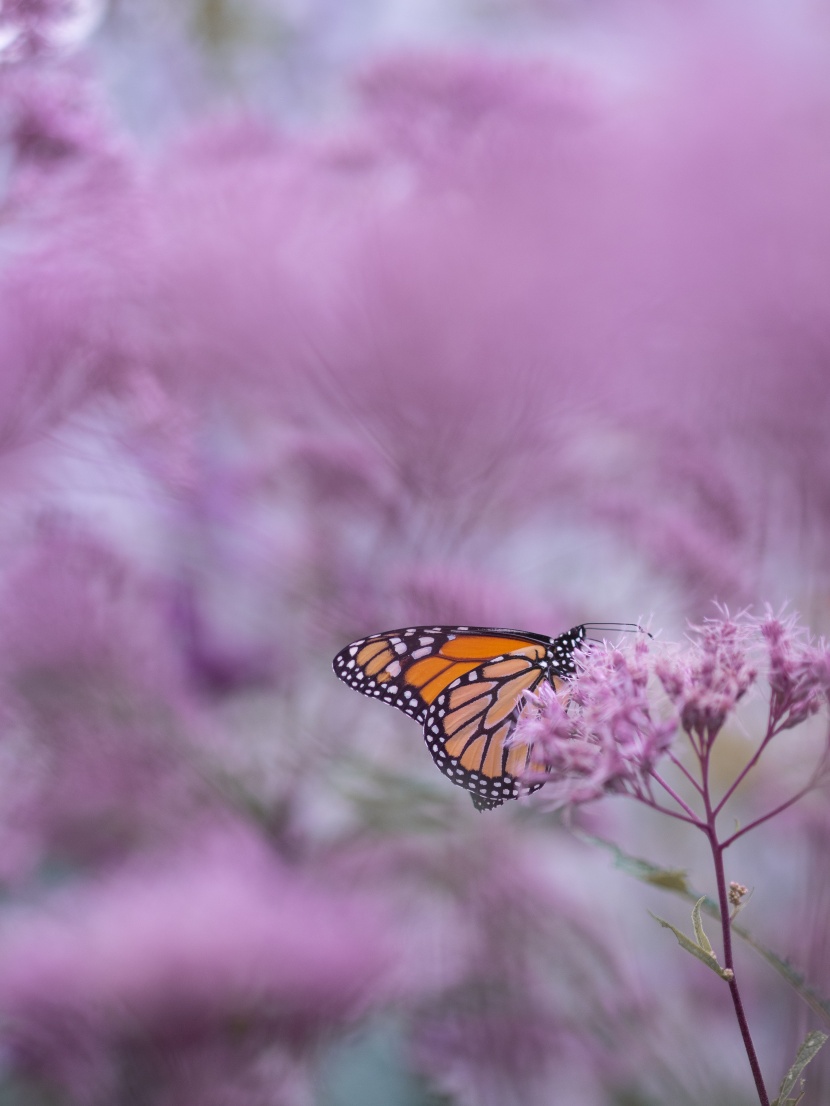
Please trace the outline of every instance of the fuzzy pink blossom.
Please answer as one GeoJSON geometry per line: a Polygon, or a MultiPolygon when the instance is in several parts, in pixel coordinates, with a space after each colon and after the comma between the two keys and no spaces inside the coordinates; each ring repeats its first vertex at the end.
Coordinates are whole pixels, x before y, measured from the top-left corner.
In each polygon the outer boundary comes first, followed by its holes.
{"type": "MultiPolygon", "coordinates": [[[[691,629],[689,645],[675,653],[640,636],[630,649],[591,648],[577,660],[577,674],[572,683],[557,692],[546,682],[536,694],[529,694],[510,742],[532,746],[534,759],[546,767],[527,774],[527,782],[548,782],[548,793],[559,803],[581,803],[610,792],[625,792],[652,805],[654,782],[684,808],[687,819],[695,820],[691,810],[656,772],[657,762],[668,753],[677,765],[671,746],[679,730],[688,736],[704,777],[708,777],[710,750],[727,722],[763,672],[770,690],[768,722],[754,753],[721,800],[718,811],[757,762],[769,742],[779,733],[800,724],[826,704],[830,679],[830,651],[821,643],[815,645],[793,617],[785,621],[768,616],[764,619],[722,616],[691,629]],[[667,716],[655,693],[654,682],[661,684],[671,708],[667,716]]],[[[830,750],[829,744],[821,761],[801,795],[819,782],[830,750]]]]}
{"type": "Polygon", "coordinates": [[[758,620],[747,616],[710,620],[695,629],[691,646],[683,655],[659,657],[653,668],[678,713],[683,728],[706,745],[711,743],[749,690],[762,676],[769,688],[770,698],[766,741],[783,730],[795,727],[817,712],[826,703],[830,677],[830,651],[822,641],[815,642],[799,624],[796,616],[777,618],[770,614],[758,620]]]}
{"type": "Polygon", "coordinates": [[[771,692],[770,723],[778,731],[798,725],[817,712],[826,700],[830,685],[830,650],[821,643],[816,645],[809,639],[793,617],[783,620],[769,615],[758,624],[767,649],[768,679],[771,692]]]}
{"type": "Polygon", "coordinates": [[[698,630],[698,639],[689,651],[676,659],[658,659],[654,669],[678,714],[683,729],[694,734],[704,743],[709,742],[718,734],[727,718],[755,681],[757,674],[749,659],[749,649],[755,632],[750,623],[739,624],[729,618],[707,622],[698,630]]]}
{"type": "Polygon", "coordinates": [[[648,695],[647,644],[638,641],[631,653],[614,650],[593,649],[580,660],[577,678],[565,694],[558,693],[546,682],[537,693],[526,695],[526,704],[511,740],[515,744],[529,744],[535,749],[533,758],[546,764],[545,771],[528,773],[527,782],[549,781],[548,792],[558,804],[582,803],[608,792],[630,791],[637,794],[648,788],[651,770],[668,749],[677,729],[677,722],[656,719],[648,695]]]}

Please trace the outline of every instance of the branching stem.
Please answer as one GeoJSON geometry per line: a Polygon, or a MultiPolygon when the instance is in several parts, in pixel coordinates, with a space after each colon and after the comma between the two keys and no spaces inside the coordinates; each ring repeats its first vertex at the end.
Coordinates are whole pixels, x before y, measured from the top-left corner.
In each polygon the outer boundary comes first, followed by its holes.
{"type": "Polygon", "coordinates": [[[704,792],[700,783],[675,754],[669,750],[667,755],[676,768],[683,774],[700,795],[704,792]]]}
{"type": "Polygon", "coordinates": [[[722,797],[715,808],[715,816],[721,811],[751,770],[755,767],[768,744],[779,731],[770,723],[767,732],[753,755],[743,768],[722,797]]]}
{"type": "Polygon", "coordinates": [[[660,775],[657,771],[652,769],[651,776],[676,803],[678,804],[688,817],[688,820],[702,827],[703,825],[695,812],[682,798],[660,775]]]}

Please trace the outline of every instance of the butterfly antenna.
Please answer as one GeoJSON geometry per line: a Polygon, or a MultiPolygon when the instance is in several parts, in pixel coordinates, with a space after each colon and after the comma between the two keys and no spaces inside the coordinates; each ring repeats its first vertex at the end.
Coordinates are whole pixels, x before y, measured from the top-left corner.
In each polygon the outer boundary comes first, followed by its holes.
{"type": "Polygon", "coordinates": [[[652,634],[638,623],[626,622],[620,623],[605,622],[601,623],[582,623],[583,627],[587,630],[591,630],[615,632],[635,632],[646,633],[650,638],[654,638],[652,634]]]}

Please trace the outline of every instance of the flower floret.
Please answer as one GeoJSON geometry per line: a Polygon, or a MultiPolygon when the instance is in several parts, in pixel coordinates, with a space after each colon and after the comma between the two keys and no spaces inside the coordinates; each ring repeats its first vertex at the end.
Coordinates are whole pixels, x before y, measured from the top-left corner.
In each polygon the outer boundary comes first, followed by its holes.
{"type": "Polygon", "coordinates": [[[582,803],[612,792],[641,793],[654,766],[669,747],[677,727],[675,722],[654,720],[647,697],[648,669],[645,659],[648,649],[639,643],[629,654],[618,650],[593,650],[579,661],[579,675],[573,686],[558,692],[549,684],[543,684],[539,692],[528,694],[510,744],[526,744],[532,748],[531,759],[537,767],[527,774],[525,782],[548,782],[548,793],[560,804],[582,803]]]}

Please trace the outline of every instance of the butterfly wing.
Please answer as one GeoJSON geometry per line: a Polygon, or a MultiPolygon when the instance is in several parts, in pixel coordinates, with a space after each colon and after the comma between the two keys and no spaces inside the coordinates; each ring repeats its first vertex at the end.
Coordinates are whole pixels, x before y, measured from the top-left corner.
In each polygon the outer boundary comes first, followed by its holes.
{"type": "MultiPolygon", "coordinates": [[[[425,740],[437,766],[454,783],[470,792],[477,809],[490,809],[519,794],[521,773],[530,765],[528,746],[506,747],[505,743],[515,727],[519,711],[518,701],[525,692],[534,690],[547,674],[538,663],[524,656],[509,655],[484,663],[453,682],[429,707],[424,727],[425,740]]],[[[526,793],[538,789],[539,785],[524,788],[526,793]]],[[[555,686],[562,682],[551,676],[555,686]]]]}
{"type": "MultiPolygon", "coordinates": [[[[529,751],[526,746],[504,747],[516,723],[518,699],[548,677],[555,686],[575,673],[573,654],[585,636],[582,625],[555,639],[505,628],[440,627],[413,627],[374,635],[350,644],[334,657],[333,668],[338,677],[356,690],[394,706],[424,725],[425,740],[437,767],[455,783],[469,791],[478,810],[492,808],[520,794],[519,776],[529,765],[529,751]]],[[[523,790],[536,790],[541,784],[523,790]]]]}
{"type": "Polygon", "coordinates": [[[423,725],[430,706],[441,692],[456,679],[466,675],[485,661],[507,653],[527,650],[530,660],[541,661],[551,643],[549,639],[516,631],[476,627],[444,626],[419,626],[376,634],[347,645],[334,659],[333,666],[336,675],[351,687],[365,695],[393,705],[423,725]]]}

